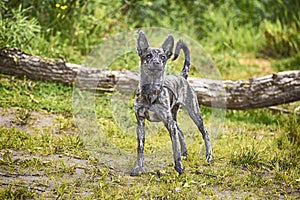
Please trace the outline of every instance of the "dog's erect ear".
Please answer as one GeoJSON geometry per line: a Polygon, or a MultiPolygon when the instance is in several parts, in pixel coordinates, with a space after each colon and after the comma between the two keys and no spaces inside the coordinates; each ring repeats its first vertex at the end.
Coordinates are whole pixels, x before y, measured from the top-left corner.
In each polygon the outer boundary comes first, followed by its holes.
{"type": "Polygon", "coordinates": [[[164,42],[162,46],[163,51],[164,51],[168,58],[169,59],[172,55],[174,44],[174,39],[172,35],[169,35],[164,42]]]}
{"type": "Polygon", "coordinates": [[[149,44],[147,40],[146,35],[142,32],[144,31],[140,31],[139,34],[137,41],[137,52],[139,55],[140,56],[143,54],[141,53],[145,51],[149,48],[149,44]]]}

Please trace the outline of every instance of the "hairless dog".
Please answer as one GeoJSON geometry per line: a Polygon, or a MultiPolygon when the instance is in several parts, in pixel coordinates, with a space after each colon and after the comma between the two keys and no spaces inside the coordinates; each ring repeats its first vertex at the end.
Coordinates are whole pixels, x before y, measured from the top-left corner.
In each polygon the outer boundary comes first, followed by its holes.
{"type": "Polygon", "coordinates": [[[136,164],[131,173],[131,175],[139,175],[142,171],[144,160],[145,122],[146,119],[152,122],[162,122],[169,132],[172,143],[173,154],[175,165],[175,169],[179,175],[184,173],[184,169],[181,157],[187,157],[187,149],[183,134],[177,123],[177,113],[181,106],[184,106],[201,133],[205,143],[206,149],[206,160],[209,164],[214,160],[211,147],[209,134],[204,126],[196,95],[193,89],[186,79],[187,79],[190,68],[190,53],[186,44],[181,39],[177,42],[173,61],[177,58],[182,48],[185,56],[185,60],[181,75],[165,75],[166,65],[167,60],[170,59],[173,53],[174,39],[172,35],[168,36],[160,48],[151,48],[144,33],[140,30],[137,41],[137,52],[140,58],[140,80],[137,92],[134,106],[137,123],[137,139],[138,143],[137,152],[137,159],[136,164]]]}

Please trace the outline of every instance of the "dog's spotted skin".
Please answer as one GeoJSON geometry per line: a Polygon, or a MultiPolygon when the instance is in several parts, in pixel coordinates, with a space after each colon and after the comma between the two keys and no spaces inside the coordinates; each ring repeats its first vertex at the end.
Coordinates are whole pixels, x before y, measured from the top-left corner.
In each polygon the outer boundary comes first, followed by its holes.
{"type": "Polygon", "coordinates": [[[169,132],[172,143],[173,154],[175,165],[175,170],[180,174],[184,173],[184,169],[181,157],[187,157],[187,149],[182,131],[180,129],[177,123],[177,114],[180,107],[182,105],[186,108],[190,116],[197,126],[205,142],[206,150],[206,159],[208,163],[213,162],[213,158],[209,135],[204,126],[198,104],[197,98],[193,89],[189,84],[186,79],[188,75],[190,63],[189,58],[189,51],[185,43],[181,40],[177,43],[175,53],[174,59],[176,59],[179,53],[180,49],[183,49],[186,58],[181,76],[171,75],[166,76],[165,73],[166,62],[171,57],[174,45],[174,41],[173,36],[169,35],[163,44],[161,48],[151,48],[144,33],[140,30],[137,42],[137,51],[141,59],[140,66],[140,81],[136,96],[134,108],[137,121],[137,137],[138,141],[137,156],[137,160],[136,165],[131,172],[131,175],[139,175],[142,171],[144,160],[145,125],[146,119],[152,122],[162,122],[169,132]]]}

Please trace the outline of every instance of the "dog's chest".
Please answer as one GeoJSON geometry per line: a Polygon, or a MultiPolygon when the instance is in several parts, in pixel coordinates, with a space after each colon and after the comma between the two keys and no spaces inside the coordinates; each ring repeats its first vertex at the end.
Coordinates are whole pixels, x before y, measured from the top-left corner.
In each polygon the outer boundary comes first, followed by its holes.
{"type": "Polygon", "coordinates": [[[154,122],[158,122],[161,121],[160,112],[160,107],[156,102],[158,99],[157,95],[152,95],[151,97],[143,98],[142,101],[137,101],[136,110],[137,108],[137,114],[141,117],[145,118],[150,121],[154,122]]]}
{"type": "Polygon", "coordinates": [[[137,94],[135,105],[136,114],[141,117],[145,118],[150,121],[153,122],[160,122],[166,116],[164,116],[167,111],[168,113],[169,108],[170,108],[168,96],[164,90],[159,94],[157,95],[145,95],[137,94]]]}

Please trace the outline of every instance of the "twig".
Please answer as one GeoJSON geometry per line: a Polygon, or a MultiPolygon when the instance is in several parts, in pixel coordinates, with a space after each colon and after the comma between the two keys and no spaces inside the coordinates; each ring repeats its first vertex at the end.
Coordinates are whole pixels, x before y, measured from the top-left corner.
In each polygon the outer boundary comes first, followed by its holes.
{"type": "Polygon", "coordinates": [[[268,107],[268,108],[273,111],[278,112],[289,114],[293,114],[300,115],[300,112],[297,112],[295,109],[295,112],[291,111],[287,109],[277,107],[273,106],[272,106],[268,107]]]}

